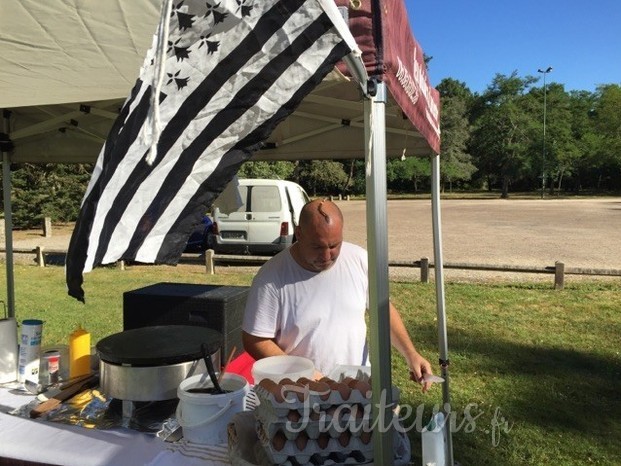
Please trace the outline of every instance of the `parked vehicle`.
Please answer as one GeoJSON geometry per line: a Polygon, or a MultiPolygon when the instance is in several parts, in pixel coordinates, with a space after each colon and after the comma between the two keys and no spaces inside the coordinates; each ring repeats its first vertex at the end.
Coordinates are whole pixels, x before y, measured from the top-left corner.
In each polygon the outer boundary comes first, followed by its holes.
{"type": "Polygon", "coordinates": [[[213,249],[211,242],[213,238],[212,232],[213,226],[213,222],[209,216],[205,215],[200,223],[195,228],[195,229],[190,236],[186,245],[184,252],[189,253],[201,253],[208,249],[213,249]]]}
{"type": "Polygon", "coordinates": [[[214,224],[212,232],[213,239],[212,244],[216,253],[246,254],[266,255],[274,254],[290,246],[295,241],[294,229],[298,222],[301,209],[309,201],[309,197],[302,187],[293,182],[283,180],[263,179],[239,179],[237,183],[231,183],[225,190],[230,190],[215,201],[212,213],[214,224]],[[231,195],[238,195],[241,205],[236,210],[224,213],[219,202],[221,198],[231,199],[231,195]]]}

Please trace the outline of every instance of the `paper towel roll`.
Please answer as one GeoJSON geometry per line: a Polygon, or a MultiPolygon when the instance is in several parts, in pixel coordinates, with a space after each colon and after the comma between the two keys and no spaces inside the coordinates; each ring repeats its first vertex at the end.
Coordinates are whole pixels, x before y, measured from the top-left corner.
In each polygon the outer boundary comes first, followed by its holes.
{"type": "Polygon", "coordinates": [[[11,382],[17,380],[17,357],[18,353],[17,338],[17,326],[14,318],[8,318],[4,319],[0,319],[0,383],[11,382]]]}

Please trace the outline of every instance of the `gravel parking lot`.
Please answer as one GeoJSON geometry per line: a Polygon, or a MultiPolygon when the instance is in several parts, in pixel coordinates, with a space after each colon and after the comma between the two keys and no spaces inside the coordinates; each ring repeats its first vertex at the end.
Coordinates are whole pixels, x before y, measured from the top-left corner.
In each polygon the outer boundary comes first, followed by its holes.
{"type": "MultiPolygon", "coordinates": [[[[538,267],[553,266],[557,260],[564,262],[566,267],[579,267],[621,269],[621,198],[598,199],[490,200],[442,200],[441,207],[444,262],[478,264],[534,266],[538,267]]],[[[433,262],[433,244],[431,206],[431,200],[389,200],[387,209],[389,260],[416,260],[427,256],[433,262]]],[[[345,236],[349,241],[366,246],[366,206],[364,201],[338,201],[346,219],[345,236]]],[[[507,273],[462,271],[447,269],[444,275],[448,278],[504,278],[514,280],[553,280],[548,274],[507,273]]],[[[399,269],[392,275],[407,274],[407,270],[399,269]]]]}
{"type": "MultiPolygon", "coordinates": [[[[597,198],[593,199],[473,200],[442,200],[441,205],[444,262],[456,263],[533,266],[538,267],[553,266],[556,260],[564,262],[566,267],[581,267],[611,269],[621,269],[621,198],[597,198]]],[[[427,256],[433,262],[433,245],[431,207],[431,200],[389,200],[387,209],[389,260],[417,260],[427,256]]],[[[345,216],[345,239],[366,247],[366,205],[364,201],[337,201],[345,216]]],[[[39,245],[49,249],[67,248],[72,226],[54,226],[52,237],[46,238],[37,230],[15,232],[14,247],[35,247],[39,245]]],[[[552,277],[546,274],[461,271],[447,268],[444,276],[448,279],[488,280],[495,279],[553,281],[552,277]]],[[[411,268],[391,268],[391,277],[417,279],[420,270],[411,268]]],[[[32,262],[33,258],[29,256],[26,260],[32,262]]]]}

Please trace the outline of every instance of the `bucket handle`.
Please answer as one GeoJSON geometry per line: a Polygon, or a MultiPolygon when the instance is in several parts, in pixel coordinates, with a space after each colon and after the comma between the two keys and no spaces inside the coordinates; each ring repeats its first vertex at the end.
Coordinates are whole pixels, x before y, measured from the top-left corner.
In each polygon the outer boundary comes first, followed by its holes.
{"type": "Polygon", "coordinates": [[[194,424],[184,424],[183,419],[183,413],[181,407],[181,403],[177,404],[176,415],[177,420],[182,427],[195,428],[203,425],[208,424],[216,420],[224,414],[233,404],[235,400],[229,399],[222,409],[221,409],[216,413],[212,416],[206,419],[200,421],[194,424]]]}

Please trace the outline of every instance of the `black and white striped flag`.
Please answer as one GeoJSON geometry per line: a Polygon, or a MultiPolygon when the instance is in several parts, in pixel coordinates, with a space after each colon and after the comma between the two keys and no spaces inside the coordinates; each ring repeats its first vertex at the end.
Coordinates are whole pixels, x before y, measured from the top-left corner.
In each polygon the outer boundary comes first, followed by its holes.
{"type": "Polygon", "coordinates": [[[173,0],[169,21],[162,76],[158,73],[156,42],[148,53],[137,82],[121,111],[100,154],[83,202],[67,254],[66,275],[69,295],[84,301],[83,274],[96,266],[122,260],[131,260],[146,263],[176,264],[195,224],[199,223],[214,199],[238,170],[274,129],[355,45],[349,36],[346,41],[334,28],[335,16],[324,11],[327,5],[335,10],[334,0],[173,0]],[[160,75],[159,123],[161,130],[151,165],[145,160],[151,146],[151,94],[160,75]]]}

